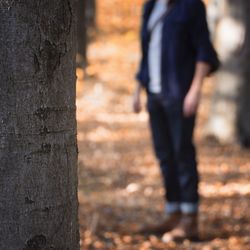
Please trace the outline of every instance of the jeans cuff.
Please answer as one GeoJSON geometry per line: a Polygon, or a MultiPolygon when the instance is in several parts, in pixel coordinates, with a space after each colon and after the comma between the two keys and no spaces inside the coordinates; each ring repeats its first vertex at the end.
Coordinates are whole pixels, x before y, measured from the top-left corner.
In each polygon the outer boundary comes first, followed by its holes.
{"type": "Polygon", "coordinates": [[[198,211],[199,204],[197,203],[193,203],[185,202],[180,204],[180,208],[182,213],[187,214],[197,213],[198,211]]]}
{"type": "Polygon", "coordinates": [[[165,206],[165,212],[168,214],[177,213],[175,212],[180,212],[180,203],[176,202],[167,202],[165,206]]]}

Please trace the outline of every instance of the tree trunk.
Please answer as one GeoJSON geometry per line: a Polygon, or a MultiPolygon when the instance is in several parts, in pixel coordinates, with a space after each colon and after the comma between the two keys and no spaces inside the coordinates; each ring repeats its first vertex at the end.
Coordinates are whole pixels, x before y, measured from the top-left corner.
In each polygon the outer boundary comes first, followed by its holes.
{"type": "Polygon", "coordinates": [[[250,98],[249,84],[250,78],[248,71],[249,49],[250,45],[248,37],[249,28],[250,28],[248,19],[249,7],[249,0],[222,0],[224,1],[213,0],[210,6],[210,10],[213,8],[213,4],[217,4],[217,10],[220,15],[213,13],[213,17],[217,15],[216,26],[215,41],[222,65],[220,70],[215,77],[216,87],[212,102],[211,111],[206,130],[206,135],[214,137],[221,143],[231,143],[239,140],[246,145],[250,140],[250,119],[249,112],[247,110],[250,98]]]}
{"type": "Polygon", "coordinates": [[[249,68],[250,56],[250,15],[249,17],[250,9],[250,1],[244,0],[245,20],[244,18],[246,30],[243,50],[244,52],[244,56],[242,61],[243,79],[242,87],[240,91],[239,106],[237,116],[237,127],[239,138],[240,141],[242,145],[249,148],[250,146],[250,114],[249,110],[250,104],[250,72],[249,68]]]}
{"type": "Polygon", "coordinates": [[[77,43],[78,41],[77,50],[77,56],[76,58],[77,62],[77,66],[83,69],[83,71],[86,67],[87,63],[87,46],[88,40],[87,23],[86,12],[87,14],[86,7],[86,0],[77,0],[77,43]]]}
{"type": "Polygon", "coordinates": [[[77,215],[77,154],[75,104],[75,21],[73,7],[74,0],[12,1],[0,1],[0,107],[0,202],[0,249],[11,250],[37,250],[42,249],[79,250],[79,239],[77,215]]]}
{"type": "Polygon", "coordinates": [[[87,24],[89,28],[95,30],[96,28],[96,13],[97,15],[96,10],[97,12],[96,4],[96,0],[86,0],[86,4],[87,10],[86,12],[87,24]]]}

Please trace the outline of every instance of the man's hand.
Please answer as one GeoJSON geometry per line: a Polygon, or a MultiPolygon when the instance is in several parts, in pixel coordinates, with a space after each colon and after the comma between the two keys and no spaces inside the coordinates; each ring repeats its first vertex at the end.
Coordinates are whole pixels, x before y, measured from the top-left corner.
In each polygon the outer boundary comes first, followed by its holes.
{"type": "Polygon", "coordinates": [[[132,104],[133,106],[133,111],[136,113],[140,113],[141,109],[141,103],[140,94],[136,92],[135,92],[133,96],[132,104]]]}
{"type": "Polygon", "coordinates": [[[191,88],[187,94],[184,100],[183,108],[183,112],[185,117],[189,117],[195,114],[196,114],[200,100],[200,89],[196,90],[195,90],[191,88]]]}
{"type": "Polygon", "coordinates": [[[189,90],[187,94],[184,99],[183,108],[183,113],[185,117],[189,117],[193,115],[197,112],[198,106],[200,101],[201,91],[202,84],[204,79],[208,74],[210,70],[211,66],[208,64],[204,62],[197,62],[194,76],[193,81],[189,90]]]}
{"type": "Polygon", "coordinates": [[[132,98],[132,107],[134,112],[136,113],[140,113],[141,109],[142,109],[141,104],[141,96],[140,98],[141,87],[139,83],[136,89],[132,98]]]}

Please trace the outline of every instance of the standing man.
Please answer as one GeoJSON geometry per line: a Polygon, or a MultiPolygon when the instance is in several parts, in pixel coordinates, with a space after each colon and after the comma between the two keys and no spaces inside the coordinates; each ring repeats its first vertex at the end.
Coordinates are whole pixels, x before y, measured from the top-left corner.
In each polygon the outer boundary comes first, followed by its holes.
{"type": "Polygon", "coordinates": [[[133,98],[133,108],[135,112],[140,112],[141,108],[140,93],[143,87],[147,92],[147,107],[149,114],[150,124],[155,152],[159,162],[166,192],[166,218],[161,225],[146,228],[144,231],[163,234],[163,241],[189,239],[198,238],[198,210],[199,204],[197,167],[195,149],[193,142],[193,131],[195,123],[195,118],[200,99],[202,83],[206,76],[217,70],[219,63],[216,53],[210,41],[206,18],[205,6],[201,0],[147,0],[144,5],[141,35],[142,58],[137,76],[138,83],[133,98]]]}

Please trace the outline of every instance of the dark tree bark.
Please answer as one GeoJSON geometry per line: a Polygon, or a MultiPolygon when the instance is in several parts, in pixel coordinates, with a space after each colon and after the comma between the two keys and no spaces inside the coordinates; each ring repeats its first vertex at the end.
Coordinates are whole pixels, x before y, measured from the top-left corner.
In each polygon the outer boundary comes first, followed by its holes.
{"type": "Polygon", "coordinates": [[[0,249],[7,250],[32,250],[46,249],[75,250],[79,249],[79,239],[77,215],[77,154],[75,104],[75,21],[73,7],[74,0],[13,1],[9,0],[2,0],[0,6],[0,123],[0,249]]]}
{"type": "Polygon", "coordinates": [[[87,19],[86,17],[87,13],[86,6],[87,8],[86,0],[77,0],[77,43],[78,41],[77,50],[77,59],[76,57],[77,62],[77,66],[83,69],[85,69],[85,68],[87,64],[87,48],[88,40],[87,23],[87,19]]]}
{"type": "Polygon", "coordinates": [[[215,40],[222,64],[220,70],[216,76],[216,89],[213,97],[211,111],[206,130],[206,135],[214,137],[221,143],[231,143],[239,140],[245,146],[250,145],[250,112],[247,111],[250,104],[250,78],[248,66],[250,57],[250,42],[249,38],[250,24],[249,20],[250,2],[247,0],[222,0],[224,1],[213,0],[210,6],[210,10],[213,9],[213,4],[217,4],[217,9],[218,13],[213,15],[218,19],[214,20],[215,32],[215,40]]]}

